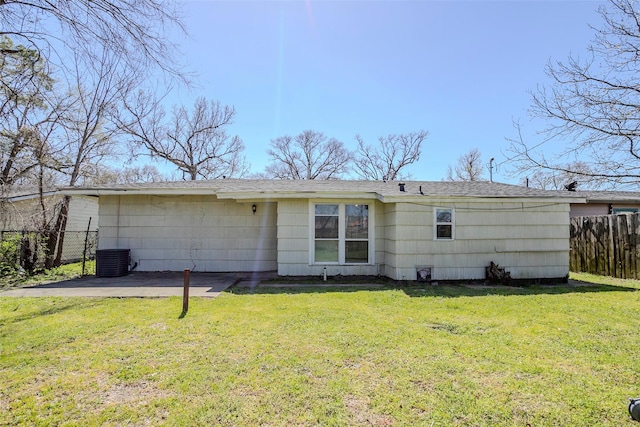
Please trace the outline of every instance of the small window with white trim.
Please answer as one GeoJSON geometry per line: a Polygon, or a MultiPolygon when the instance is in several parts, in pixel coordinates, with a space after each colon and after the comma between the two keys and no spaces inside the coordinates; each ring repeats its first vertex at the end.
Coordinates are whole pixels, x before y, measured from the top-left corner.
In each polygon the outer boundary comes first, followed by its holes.
{"type": "Polygon", "coordinates": [[[453,240],[454,236],[454,214],[453,209],[449,208],[436,208],[434,212],[435,236],[435,240],[453,240]]]}

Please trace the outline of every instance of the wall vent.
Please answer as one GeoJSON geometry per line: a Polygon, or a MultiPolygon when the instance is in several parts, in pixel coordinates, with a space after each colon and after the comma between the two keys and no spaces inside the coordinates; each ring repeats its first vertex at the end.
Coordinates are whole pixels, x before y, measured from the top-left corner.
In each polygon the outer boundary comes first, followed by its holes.
{"type": "Polygon", "coordinates": [[[420,266],[416,268],[417,272],[417,276],[416,280],[419,282],[431,282],[432,278],[432,267],[430,266],[420,266]]]}

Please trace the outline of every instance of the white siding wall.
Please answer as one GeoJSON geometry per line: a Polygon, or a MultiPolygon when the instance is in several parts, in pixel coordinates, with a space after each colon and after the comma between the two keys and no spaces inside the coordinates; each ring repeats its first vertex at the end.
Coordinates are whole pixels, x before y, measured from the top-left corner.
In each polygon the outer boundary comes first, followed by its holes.
{"type": "Polygon", "coordinates": [[[82,231],[86,232],[88,225],[92,231],[98,230],[98,216],[99,210],[98,199],[94,197],[72,197],[70,201],[69,212],[66,231],[82,231]]]}
{"type": "Polygon", "coordinates": [[[384,206],[386,253],[385,275],[395,280],[416,280],[416,267],[432,265],[432,260],[429,256],[431,250],[430,245],[433,238],[433,207],[406,203],[390,204],[384,206]]]}
{"type": "Polygon", "coordinates": [[[299,200],[293,200],[279,201],[277,211],[278,271],[278,275],[285,276],[294,276],[303,275],[320,274],[320,272],[313,272],[309,267],[309,204],[307,200],[301,199],[299,200]]]}
{"type": "Polygon", "coordinates": [[[439,280],[484,279],[486,266],[492,261],[507,269],[514,278],[559,278],[568,275],[569,253],[569,205],[540,202],[529,202],[521,203],[494,201],[467,203],[434,200],[422,207],[415,204],[399,204],[387,207],[388,224],[396,223],[395,231],[388,234],[387,275],[397,280],[416,280],[416,266],[433,266],[432,279],[439,280]],[[455,209],[455,239],[451,241],[433,239],[433,206],[455,209]]]}
{"type": "MultiPolygon", "coordinates": [[[[374,210],[374,263],[365,265],[327,265],[327,275],[384,275],[397,280],[416,280],[416,267],[431,266],[433,280],[484,279],[486,266],[492,261],[507,269],[514,278],[559,278],[568,274],[569,248],[569,204],[544,201],[507,202],[499,198],[468,202],[430,199],[423,203],[385,203],[366,201],[374,210]],[[435,206],[455,209],[455,239],[451,241],[434,240],[433,211],[435,206]]],[[[322,275],[325,266],[310,263],[310,249],[313,244],[309,201],[305,199],[281,200],[268,203],[257,203],[257,213],[253,215],[250,201],[243,203],[217,199],[213,196],[102,196],[100,200],[100,249],[129,248],[139,270],[151,271],[191,269],[195,271],[260,271],[277,270],[281,276],[322,275]]]]}
{"type": "MultiPolygon", "coordinates": [[[[0,228],[7,230],[36,230],[41,228],[41,208],[39,198],[35,198],[8,203],[2,207],[3,211],[0,215],[0,228]]],[[[71,198],[66,228],[66,231],[86,231],[91,216],[91,230],[96,230],[98,227],[98,199],[91,197],[81,197],[77,196],[71,198]]],[[[58,195],[54,195],[45,197],[44,201],[49,217],[54,216],[58,211],[59,204],[62,200],[62,196],[58,195]]]]}
{"type": "Polygon", "coordinates": [[[66,230],[63,247],[62,257],[63,261],[72,261],[81,259],[84,251],[87,227],[92,231],[97,231],[99,222],[98,214],[99,208],[98,203],[98,199],[94,197],[72,197],[70,201],[69,211],[66,230]]]}
{"type": "Polygon", "coordinates": [[[257,214],[253,214],[251,208],[252,202],[243,203],[227,200],[218,200],[213,196],[101,196],[100,207],[99,249],[131,249],[132,262],[138,262],[138,271],[179,271],[185,269],[196,271],[267,271],[276,270],[276,203],[257,203],[257,214]]]}

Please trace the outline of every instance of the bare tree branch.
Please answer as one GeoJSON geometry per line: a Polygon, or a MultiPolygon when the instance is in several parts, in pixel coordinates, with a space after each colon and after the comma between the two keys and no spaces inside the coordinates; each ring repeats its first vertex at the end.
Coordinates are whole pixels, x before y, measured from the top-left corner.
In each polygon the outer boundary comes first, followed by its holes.
{"type": "Polygon", "coordinates": [[[129,133],[134,142],[146,148],[150,157],[158,157],[173,164],[191,181],[199,178],[210,179],[226,177],[243,177],[249,172],[243,152],[245,146],[239,136],[229,136],[224,129],[232,123],[236,113],[232,106],[223,106],[217,101],[208,101],[202,97],[197,99],[191,112],[183,106],[174,106],[170,120],[166,121],[166,115],[161,105],[148,94],[140,93],[135,103],[126,105],[132,117],[129,122],[121,121],[121,128],[129,133]]]}
{"type": "Polygon", "coordinates": [[[267,154],[271,157],[271,162],[265,169],[266,176],[281,179],[305,179],[309,180],[324,179],[340,179],[348,170],[348,166],[352,159],[352,155],[344,146],[342,142],[334,138],[327,138],[323,133],[310,130],[307,130],[294,137],[288,136],[282,136],[271,141],[267,154]]]}
{"type": "MultiPolygon", "coordinates": [[[[57,50],[59,46],[64,46],[70,52],[92,59],[97,52],[105,51],[120,58],[125,64],[136,66],[143,65],[157,67],[174,75],[181,75],[180,67],[176,64],[175,57],[178,50],[169,38],[169,30],[175,28],[184,33],[184,29],[177,6],[177,2],[166,0],[36,0],[27,1],[5,0],[0,3],[0,35],[10,36],[21,44],[44,54],[57,50]]],[[[62,66],[65,61],[59,60],[57,65],[62,66]]],[[[66,55],[59,52],[61,59],[66,55]]]]}
{"type": "Polygon", "coordinates": [[[404,179],[410,176],[403,174],[403,170],[408,166],[418,161],[421,153],[421,144],[429,135],[428,131],[423,130],[406,134],[392,135],[379,138],[379,145],[374,147],[366,144],[360,136],[356,134],[356,139],[358,143],[358,147],[356,151],[354,161],[356,174],[363,179],[372,180],[389,180],[404,179]]]}
{"type": "Polygon", "coordinates": [[[541,143],[524,141],[518,124],[518,137],[510,139],[512,157],[520,173],[532,174],[540,170],[556,173],[580,176],[583,185],[587,187],[597,187],[605,185],[611,187],[640,182],[640,153],[637,141],[640,137],[640,25],[640,12],[634,0],[610,0],[608,5],[598,8],[603,22],[602,28],[594,28],[595,38],[589,49],[590,57],[586,60],[570,56],[566,62],[547,63],[546,71],[552,82],[551,86],[540,87],[532,93],[531,115],[547,120],[548,126],[540,132],[546,137],[541,143]],[[557,150],[545,157],[543,149],[547,141],[552,141],[557,150]]]}
{"type": "Polygon", "coordinates": [[[476,147],[467,153],[459,157],[455,166],[448,165],[447,176],[447,180],[452,181],[478,181],[483,180],[484,171],[480,152],[476,147]]]}

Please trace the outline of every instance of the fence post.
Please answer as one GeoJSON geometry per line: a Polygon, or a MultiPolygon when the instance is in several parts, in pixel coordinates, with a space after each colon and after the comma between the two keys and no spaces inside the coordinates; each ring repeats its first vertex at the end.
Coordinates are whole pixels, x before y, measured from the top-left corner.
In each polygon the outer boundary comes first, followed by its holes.
{"type": "Polygon", "coordinates": [[[88,239],[90,228],[92,218],[90,217],[89,216],[88,224],[85,236],[83,253],[82,260],[82,276],[85,276],[85,272],[86,256],[87,249],[88,239]]]}
{"type": "Polygon", "coordinates": [[[182,312],[184,316],[187,312],[188,310],[189,296],[189,290],[190,274],[190,270],[185,268],[184,273],[183,295],[183,307],[182,312]]]}

